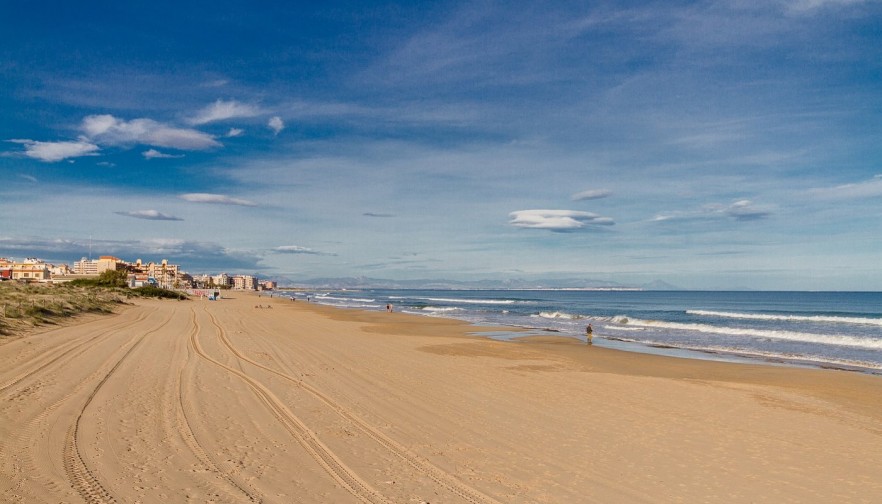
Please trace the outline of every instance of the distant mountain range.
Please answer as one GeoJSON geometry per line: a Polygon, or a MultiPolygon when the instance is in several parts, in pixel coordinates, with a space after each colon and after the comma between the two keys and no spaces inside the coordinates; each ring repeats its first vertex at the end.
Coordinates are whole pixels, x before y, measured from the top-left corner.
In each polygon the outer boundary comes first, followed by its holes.
{"type": "Polygon", "coordinates": [[[344,277],[340,278],[317,278],[301,280],[294,280],[286,278],[274,278],[280,287],[300,287],[316,289],[443,289],[455,290],[460,289],[571,289],[602,290],[685,290],[681,288],[660,280],[640,285],[628,285],[608,281],[584,279],[561,280],[557,279],[539,280],[524,280],[520,279],[461,281],[438,279],[396,280],[361,277],[344,277]]]}

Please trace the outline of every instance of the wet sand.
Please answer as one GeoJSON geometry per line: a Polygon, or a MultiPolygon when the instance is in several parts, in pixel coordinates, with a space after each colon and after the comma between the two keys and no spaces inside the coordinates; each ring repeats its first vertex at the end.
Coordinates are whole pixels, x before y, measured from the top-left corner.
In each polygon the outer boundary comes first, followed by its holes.
{"type": "Polygon", "coordinates": [[[142,301],[118,314],[0,343],[0,501],[5,502],[555,503],[664,502],[879,502],[882,496],[882,378],[850,372],[701,361],[615,351],[556,337],[530,337],[507,343],[468,335],[478,330],[461,322],[392,313],[350,311],[232,292],[230,300],[142,301]]]}

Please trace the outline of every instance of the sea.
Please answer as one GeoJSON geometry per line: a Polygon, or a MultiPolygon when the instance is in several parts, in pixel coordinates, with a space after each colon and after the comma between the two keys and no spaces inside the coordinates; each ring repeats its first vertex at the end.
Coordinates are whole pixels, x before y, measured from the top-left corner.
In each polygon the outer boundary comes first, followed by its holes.
{"type": "Polygon", "coordinates": [[[383,311],[390,304],[396,312],[459,319],[476,325],[518,328],[511,331],[492,331],[484,334],[497,339],[511,339],[527,335],[555,335],[585,340],[585,328],[590,322],[594,331],[594,345],[633,351],[702,359],[755,362],[852,370],[882,375],[882,292],[807,292],[584,290],[399,290],[365,289],[307,292],[299,291],[294,295],[299,299],[309,297],[310,301],[342,308],[383,311]]]}

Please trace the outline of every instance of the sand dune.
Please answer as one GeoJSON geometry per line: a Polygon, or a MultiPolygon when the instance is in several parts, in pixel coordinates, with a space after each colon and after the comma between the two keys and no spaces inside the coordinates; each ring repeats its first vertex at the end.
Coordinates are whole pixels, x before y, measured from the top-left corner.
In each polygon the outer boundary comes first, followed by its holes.
{"type": "Polygon", "coordinates": [[[508,503],[621,502],[877,502],[882,500],[882,378],[855,373],[691,361],[589,348],[567,339],[537,338],[505,343],[467,335],[476,329],[454,321],[396,314],[346,311],[236,293],[222,301],[141,301],[119,314],[6,342],[0,346],[0,502],[53,502],[508,503]]]}

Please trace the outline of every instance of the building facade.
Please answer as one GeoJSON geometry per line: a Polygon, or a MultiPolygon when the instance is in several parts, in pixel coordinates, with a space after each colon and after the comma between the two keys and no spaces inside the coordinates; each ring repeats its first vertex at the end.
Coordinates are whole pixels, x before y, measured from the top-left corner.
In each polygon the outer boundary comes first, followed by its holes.
{"type": "Polygon", "coordinates": [[[11,273],[12,280],[31,281],[48,281],[50,278],[49,266],[41,261],[29,259],[21,263],[13,263],[11,273]]]}
{"type": "Polygon", "coordinates": [[[233,289],[238,290],[257,290],[258,286],[258,281],[255,277],[248,275],[237,275],[232,278],[233,284],[233,289]]]}

